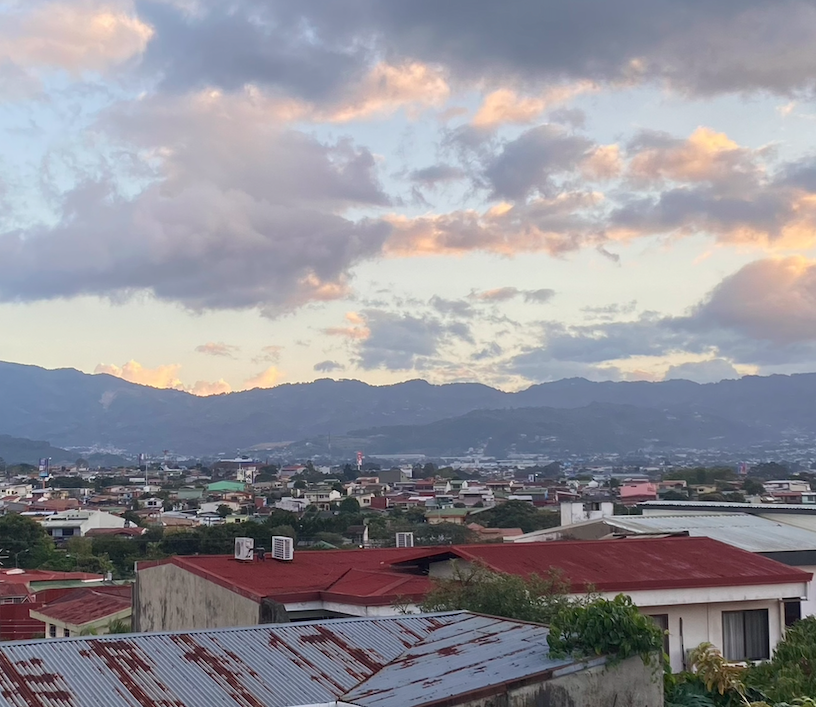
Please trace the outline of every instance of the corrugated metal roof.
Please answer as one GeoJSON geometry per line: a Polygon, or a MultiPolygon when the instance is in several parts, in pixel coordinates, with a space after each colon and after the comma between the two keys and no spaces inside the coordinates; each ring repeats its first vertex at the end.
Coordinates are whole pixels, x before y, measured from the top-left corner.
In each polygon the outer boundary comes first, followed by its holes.
{"type": "Polygon", "coordinates": [[[707,537],[754,553],[812,550],[816,550],[816,532],[780,523],[757,516],[744,514],[695,515],[687,514],[676,515],[616,516],[603,519],[607,524],[631,533],[670,533],[686,531],[693,537],[707,537]]]}
{"type": "Polygon", "coordinates": [[[389,665],[342,697],[344,701],[365,707],[411,707],[431,703],[456,695],[462,695],[570,665],[574,661],[553,659],[548,656],[547,629],[539,625],[514,622],[471,614],[464,620],[437,630],[426,640],[410,649],[389,665]]]}
{"type": "Polygon", "coordinates": [[[645,501],[638,506],[646,510],[681,509],[698,510],[702,512],[709,510],[716,513],[723,512],[750,513],[789,513],[793,512],[805,515],[811,515],[816,514],[816,505],[798,504],[779,504],[771,503],[761,504],[728,502],[690,501],[645,501]]]}
{"type": "Polygon", "coordinates": [[[466,612],[376,619],[352,619],[180,633],[142,634],[7,643],[0,646],[0,704],[4,707],[236,707],[281,707],[334,701],[437,630],[470,620],[466,612]]]}

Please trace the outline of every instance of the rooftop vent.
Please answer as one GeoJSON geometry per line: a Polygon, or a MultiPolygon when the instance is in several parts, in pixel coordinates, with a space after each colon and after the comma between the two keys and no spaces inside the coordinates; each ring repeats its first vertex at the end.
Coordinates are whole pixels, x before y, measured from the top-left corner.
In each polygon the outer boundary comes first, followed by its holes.
{"type": "Polygon", "coordinates": [[[287,536],[272,536],[272,555],[273,559],[281,561],[292,561],[294,553],[294,544],[293,539],[287,536]]]}
{"type": "Polygon", "coordinates": [[[252,561],[254,558],[254,539],[246,537],[236,537],[234,547],[234,559],[241,561],[252,561]]]}
{"type": "Polygon", "coordinates": [[[414,536],[413,532],[397,532],[396,535],[396,548],[410,548],[414,547],[414,536]]]}

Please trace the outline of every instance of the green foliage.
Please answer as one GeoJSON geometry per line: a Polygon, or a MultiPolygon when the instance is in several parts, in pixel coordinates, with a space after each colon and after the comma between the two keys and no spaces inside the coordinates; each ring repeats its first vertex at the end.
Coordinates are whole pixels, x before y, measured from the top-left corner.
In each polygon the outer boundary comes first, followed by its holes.
{"type": "Polygon", "coordinates": [[[475,535],[470,529],[462,525],[450,523],[441,523],[437,524],[424,524],[412,529],[415,535],[415,540],[418,545],[428,546],[445,545],[466,544],[474,541],[475,535]]]}
{"type": "Polygon", "coordinates": [[[348,495],[340,501],[338,505],[338,510],[342,513],[346,513],[359,514],[360,510],[360,505],[357,499],[348,495]]]}
{"type": "Polygon", "coordinates": [[[527,578],[519,576],[494,572],[480,565],[464,569],[455,564],[451,578],[435,580],[433,588],[422,604],[422,610],[427,612],[461,610],[466,610],[495,616],[547,624],[560,612],[570,605],[569,586],[556,571],[552,571],[546,578],[533,575],[527,578]]]}
{"type": "Polygon", "coordinates": [[[111,621],[108,625],[107,630],[107,634],[120,634],[131,633],[132,630],[131,625],[131,621],[128,619],[119,619],[111,621]]]}
{"type": "Polygon", "coordinates": [[[480,513],[477,517],[478,522],[486,527],[501,528],[520,528],[526,533],[545,528],[554,527],[560,524],[560,517],[558,513],[550,511],[541,511],[525,501],[511,500],[480,513]]]}
{"type": "Polygon", "coordinates": [[[551,654],[558,658],[570,656],[578,658],[605,655],[614,660],[622,660],[638,654],[647,664],[654,654],[662,651],[663,634],[649,617],[640,613],[630,597],[620,594],[612,600],[597,599],[585,605],[571,604],[564,607],[557,613],[551,623],[548,638],[551,654]]]}
{"type": "Polygon", "coordinates": [[[14,566],[16,556],[19,567],[28,569],[39,567],[49,561],[54,559],[56,553],[53,542],[44,529],[41,524],[31,518],[17,514],[8,514],[0,517],[0,548],[9,556],[5,563],[14,566]]]}
{"type": "Polygon", "coordinates": [[[231,507],[225,504],[221,504],[217,507],[216,512],[221,518],[225,518],[231,515],[232,511],[231,507]]]}
{"type": "Polygon", "coordinates": [[[799,621],[787,629],[784,639],[778,643],[770,662],[754,666],[747,671],[746,682],[760,689],[774,700],[790,702],[796,698],[804,696],[816,697],[816,617],[810,616],[799,621]]]}
{"type": "Polygon", "coordinates": [[[731,467],[713,467],[709,468],[701,467],[695,468],[674,470],[664,475],[664,480],[685,480],[690,484],[713,484],[720,480],[728,480],[737,478],[736,472],[731,467]]]}
{"type": "Polygon", "coordinates": [[[765,491],[763,484],[758,480],[754,478],[748,477],[743,481],[743,490],[745,494],[752,495],[763,495],[765,491]]]}

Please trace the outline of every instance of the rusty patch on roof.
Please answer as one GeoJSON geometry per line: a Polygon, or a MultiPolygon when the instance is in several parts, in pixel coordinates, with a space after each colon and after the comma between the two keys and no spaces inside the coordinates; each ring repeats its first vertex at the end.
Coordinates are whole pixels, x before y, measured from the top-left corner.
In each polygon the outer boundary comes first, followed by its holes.
{"type": "Polygon", "coordinates": [[[38,668],[31,660],[28,666],[21,665],[23,661],[15,665],[5,654],[0,654],[0,694],[12,704],[22,707],[46,707],[55,703],[69,707],[75,705],[70,691],[60,675],[46,672],[36,673],[24,673],[18,669],[27,667],[38,668]]]}
{"type": "Polygon", "coordinates": [[[212,653],[199,643],[189,634],[181,634],[170,637],[173,642],[185,649],[184,657],[189,661],[197,664],[202,667],[207,674],[220,684],[226,684],[232,693],[231,697],[241,700],[249,707],[265,707],[264,703],[251,694],[241,682],[239,676],[246,666],[240,660],[236,660],[238,666],[228,666],[222,657],[212,653]]]}
{"type": "Polygon", "coordinates": [[[89,650],[80,652],[88,657],[91,653],[100,658],[117,677],[128,692],[142,707],[186,707],[180,700],[160,698],[156,701],[145,689],[153,686],[157,695],[170,695],[170,689],[154,676],[151,663],[132,642],[123,640],[88,641],[89,650]]]}

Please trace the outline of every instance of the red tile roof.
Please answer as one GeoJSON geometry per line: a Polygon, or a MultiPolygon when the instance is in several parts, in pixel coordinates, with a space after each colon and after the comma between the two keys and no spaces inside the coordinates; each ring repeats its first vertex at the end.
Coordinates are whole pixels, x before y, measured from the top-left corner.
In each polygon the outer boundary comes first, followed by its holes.
{"type": "Polygon", "coordinates": [[[78,589],[57,600],[36,609],[37,613],[52,620],[75,626],[80,626],[100,620],[126,610],[132,606],[131,590],[129,586],[115,588],[121,591],[116,592],[102,591],[94,589],[78,589]]]}
{"type": "Polygon", "coordinates": [[[777,584],[809,581],[812,574],[707,538],[683,537],[633,540],[571,541],[518,544],[476,544],[463,546],[321,551],[296,551],[294,561],[283,563],[272,560],[243,563],[226,556],[178,556],[155,562],[139,562],[140,571],[158,564],[172,563],[256,601],[269,596],[280,602],[313,601],[323,598],[363,605],[387,605],[399,598],[420,599],[431,586],[430,579],[419,571],[431,561],[455,558],[483,563],[496,571],[527,576],[534,573],[544,575],[552,568],[559,568],[570,582],[573,592],[584,592],[588,584],[602,592],[626,592],[639,590],[777,584]]]}

